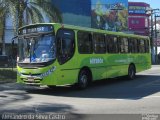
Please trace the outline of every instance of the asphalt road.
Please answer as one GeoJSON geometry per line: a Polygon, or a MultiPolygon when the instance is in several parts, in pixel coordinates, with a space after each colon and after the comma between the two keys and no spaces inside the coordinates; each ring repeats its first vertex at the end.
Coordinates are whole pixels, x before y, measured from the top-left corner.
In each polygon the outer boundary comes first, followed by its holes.
{"type": "Polygon", "coordinates": [[[119,118],[119,114],[122,119],[127,119],[134,120],[134,117],[141,120],[147,116],[148,117],[155,118],[155,120],[160,120],[160,66],[156,65],[151,69],[137,74],[137,78],[134,80],[128,80],[125,78],[120,78],[105,80],[98,81],[93,83],[90,87],[84,90],[76,90],[70,87],[58,87],[54,89],[50,89],[44,86],[40,88],[23,85],[12,83],[0,84],[0,112],[3,118],[5,113],[22,114],[45,114],[61,114],[70,115],[69,118],[89,119],[94,119],[93,118],[97,119],[97,114],[101,114],[101,118],[106,117],[114,119],[119,118]],[[93,116],[91,118],[87,115],[93,116]]]}

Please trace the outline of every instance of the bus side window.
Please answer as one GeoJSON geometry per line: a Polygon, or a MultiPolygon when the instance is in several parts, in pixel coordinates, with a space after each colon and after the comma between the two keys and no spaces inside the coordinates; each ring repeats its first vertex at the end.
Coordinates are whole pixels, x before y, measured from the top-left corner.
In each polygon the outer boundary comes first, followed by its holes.
{"type": "Polygon", "coordinates": [[[138,48],[139,50],[138,44],[138,40],[134,38],[131,38],[129,41],[129,52],[132,53],[138,53],[138,48]]]}
{"type": "Polygon", "coordinates": [[[75,50],[74,34],[74,31],[67,29],[60,29],[59,31],[58,29],[57,36],[57,46],[58,62],[61,64],[63,64],[72,58],[75,50]]]}
{"type": "Polygon", "coordinates": [[[118,38],[116,36],[112,36],[108,35],[106,36],[107,44],[107,49],[109,50],[106,50],[110,53],[118,53],[119,52],[118,47],[118,38]]]}
{"type": "Polygon", "coordinates": [[[99,34],[95,33],[93,34],[94,48],[94,52],[97,53],[101,54],[106,53],[106,47],[105,40],[105,36],[103,34],[99,34]]]}
{"type": "Polygon", "coordinates": [[[139,40],[135,39],[134,38],[135,48],[135,53],[139,53],[139,40]]]}
{"type": "Polygon", "coordinates": [[[139,42],[139,52],[141,53],[145,53],[145,43],[143,39],[140,39],[139,42]]]}
{"type": "Polygon", "coordinates": [[[112,51],[113,46],[113,42],[112,41],[111,36],[107,35],[106,37],[107,49],[108,53],[112,53],[113,49],[112,51]]]}
{"type": "Polygon", "coordinates": [[[78,49],[79,53],[84,54],[89,54],[93,53],[92,42],[92,37],[91,33],[82,31],[78,31],[77,35],[78,41],[78,49]]]}
{"type": "Polygon", "coordinates": [[[121,37],[120,40],[119,44],[120,42],[120,52],[123,53],[128,53],[128,39],[124,37],[121,37]]]}
{"type": "Polygon", "coordinates": [[[129,53],[135,53],[134,44],[134,43],[133,39],[129,39],[129,53]]]}
{"type": "Polygon", "coordinates": [[[149,53],[149,42],[147,38],[145,41],[145,52],[148,53],[149,53]]]}
{"type": "Polygon", "coordinates": [[[141,49],[140,51],[140,41],[141,40],[137,39],[137,53],[140,53],[141,49]]]}

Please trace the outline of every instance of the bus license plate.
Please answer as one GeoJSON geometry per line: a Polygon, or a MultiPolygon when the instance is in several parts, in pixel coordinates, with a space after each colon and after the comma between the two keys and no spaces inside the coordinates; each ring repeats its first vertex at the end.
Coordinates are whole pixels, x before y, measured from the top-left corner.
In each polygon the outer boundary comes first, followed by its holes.
{"type": "Polygon", "coordinates": [[[28,81],[33,82],[34,82],[34,78],[28,78],[28,81]]]}

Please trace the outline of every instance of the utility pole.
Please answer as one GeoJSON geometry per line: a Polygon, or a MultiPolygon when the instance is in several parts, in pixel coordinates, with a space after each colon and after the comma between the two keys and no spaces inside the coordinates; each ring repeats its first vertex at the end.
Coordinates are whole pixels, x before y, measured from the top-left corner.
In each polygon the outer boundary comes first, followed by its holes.
{"type": "Polygon", "coordinates": [[[156,18],[156,14],[155,17],[155,37],[154,41],[155,47],[155,63],[157,63],[157,32],[156,23],[157,25],[156,18]]]}
{"type": "Polygon", "coordinates": [[[159,11],[159,9],[150,9],[145,11],[147,12],[145,13],[148,13],[148,11],[151,17],[151,32],[150,39],[151,51],[152,59],[152,63],[153,63],[157,62],[155,61],[156,59],[154,55],[154,37],[153,24],[153,13],[154,15],[155,11],[159,11]]]}
{"type": "Polygon", "coordinates": [[[151,36],[150,41],[152,54],[153,52],[153,9],[151,12],[151,36]]]}
{"type": "Polygon", "coordinates": [[[156,18],[159,17],[160,17],[160,16],[156,15],[155,14],[155,62],[157,63],[158,62],[157,57],[157,24],[156,26],[157,22],[157,19],[156,18]]]}

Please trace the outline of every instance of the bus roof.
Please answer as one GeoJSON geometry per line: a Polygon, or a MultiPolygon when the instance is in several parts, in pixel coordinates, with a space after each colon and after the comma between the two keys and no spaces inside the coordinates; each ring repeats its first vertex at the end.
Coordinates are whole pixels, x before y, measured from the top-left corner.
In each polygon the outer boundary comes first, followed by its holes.
{"type": "Polygon", "coordinates": [[[128,37],[135,37],[144,39],[149,38],[148,36],[144,36],[132,34],[130,34],[122,32],[117,32],[105,30],[98,29],[92,28],[82,27],[71,25],[64,24],[64,26],[63,24],[64,28],[72,29],[79,30],[88,31],[92,32],[103,33],[111,35],[125,36],[128,37]]]}
{"type": "Polygon", "coordinates": [[[55,25],[62,26],[62,28],[66,28],[75,30],[79,30],[91,32],[103,33],[111,35],[115,36],[114,35],[127,37],[140,38],[145,39],[149,39],[149,37],[148,36],[144,36],[132,34],[130,34],[122,32],[117,32],[105,30],[97,29],[93,28],[83,27],[71,25],[58,23],[39,23],[35,24],[32,24],[24,26],[18,29],[22,29],[26,27],[38,25],[55,25]]]}

